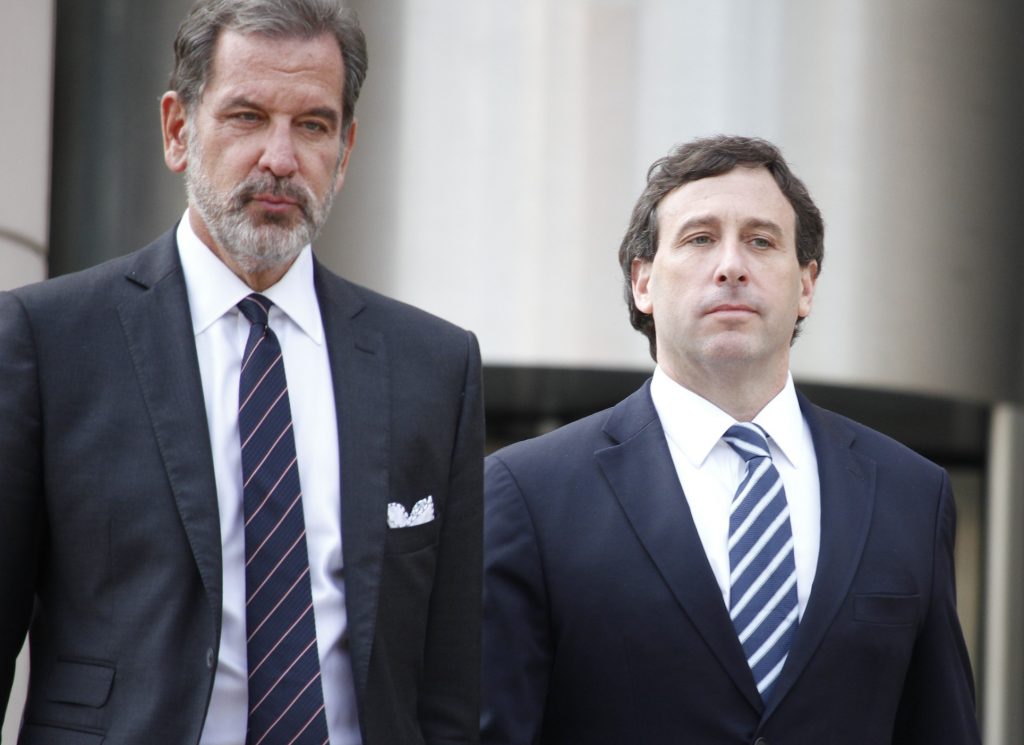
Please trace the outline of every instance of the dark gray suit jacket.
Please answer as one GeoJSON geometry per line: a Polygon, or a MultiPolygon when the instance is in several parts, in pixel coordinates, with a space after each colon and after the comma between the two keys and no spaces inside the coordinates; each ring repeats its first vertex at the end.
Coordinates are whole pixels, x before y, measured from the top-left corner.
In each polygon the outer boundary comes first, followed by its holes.
{"type": "MultiPolygon", "coordinates": [[[[87,271],[0,294],[0,655],[0,693],[6,701],[16,654],[29,628],[31,652],[30,688],[20,743],[85,745],[196,744],[206,715],[218,651],[221,619],[221,546],[212,458],[186,290],[172,231],[137,253],[87,271]]],[[[482,491],[482,416],[479,351],[473,335],[420,311],[349,283],[316,264],[314,278],[330,353],[340,444],[343,552],[351,654],[360,723],[365,745],[470,743],[477,741],[482,491]],[[387,503],[411,505],[428,494],[434,496],[436,520],[401,530],[386,528],[387,503]]]]}
{"type": "Polygon", "coordinates": [[[970,669],[955,609],[953,565],[954,505],[946,472],[890,439],[800,399],[817,454],[821,499],[820,555],[809,601],[770,706],[762,704],[683,494],[647,385],[613,408],[490,456],[485,467],[485,589],[482,741],[489,745],[624,745],[734,745],[757,742],[766,745],[972,745],[979,742],[970,669]]]}

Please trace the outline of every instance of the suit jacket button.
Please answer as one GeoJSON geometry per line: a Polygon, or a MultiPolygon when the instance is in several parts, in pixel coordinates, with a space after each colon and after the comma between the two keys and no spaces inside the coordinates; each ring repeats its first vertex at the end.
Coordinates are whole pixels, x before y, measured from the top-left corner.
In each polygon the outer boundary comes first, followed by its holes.
{"type": "Polygon", "coordinates": [[[208,648],[206,656],[206,663],[208,668],[212,669],[214,666],[214,653],[212,648],[208,648]]]}

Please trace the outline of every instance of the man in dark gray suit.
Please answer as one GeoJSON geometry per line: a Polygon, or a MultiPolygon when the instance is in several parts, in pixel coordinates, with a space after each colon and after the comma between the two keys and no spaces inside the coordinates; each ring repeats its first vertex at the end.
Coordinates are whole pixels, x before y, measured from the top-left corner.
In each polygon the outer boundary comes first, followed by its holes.
{"type": "Polygon", "coordinates": [[[185,175],[189,206],[181,222],[146,248],[95,268],[0,295],[0,688],[7,699],[16,654],[29,634],[32,677],[19,742],[88,745],[288,743],[390,745],[476,743],[478,720],[482,434],[479,351],[473,334],[337,277],[313,259],[310,247],[342,185],[355,138],[354,108],[366,69],[365,41],[354,16],[329,0],[200,0],[179,29],[171,88],[161,101],[166,164],[185,175]]]}

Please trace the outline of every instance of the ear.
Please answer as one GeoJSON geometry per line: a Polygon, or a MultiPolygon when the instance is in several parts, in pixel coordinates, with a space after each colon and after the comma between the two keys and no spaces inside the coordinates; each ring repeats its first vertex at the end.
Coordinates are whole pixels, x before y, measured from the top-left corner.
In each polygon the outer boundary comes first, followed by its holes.
{"type": "Polygon", "coordinates": [[[179,173],[185,170],[187,163],[187,138],[190,134],[187,130],[186,124],[187,118],[184,105],[176,91],[168,91],[161,97],[161,120],[165,163],[172,172],[179,173]]]}
{"type": "Polygon", "coordinates": [[[634,303],[639,311],[648,315],[653,313],[653,300],[651,294],[651,274],[654,262],[634,258],[631,264],[631,286],[634,303]]]}
{"type": "Polygon", "coordinates": [[[805,266],[801,268],[801,289],[798,307],[798,318],[805,318],[810,315],[815,287],[818,274],[818,263],[812,260],[805,266]]]}
{"type": "Polygon", "coordinates": [[[343,152],[334,187],[336,193],[340,192],[343,186],[350,156],[354,147],[356,139],[357,120],[353,119],[350,125],[346,136],[342,144],[343,152]]]}

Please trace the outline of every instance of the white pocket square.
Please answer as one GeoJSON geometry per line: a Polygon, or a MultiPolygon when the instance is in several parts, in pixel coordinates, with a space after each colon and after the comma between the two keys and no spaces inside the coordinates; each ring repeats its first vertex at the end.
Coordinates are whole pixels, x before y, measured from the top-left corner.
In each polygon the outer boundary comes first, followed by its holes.
{"type": "Polygon", "coordinates": [[[433,521],[435,516],[432,494],[415,503],[411,512],[407,512],[403,505],[395,502],[389,503],[387,514],[388,528],[403,528],[421,525],[433,521]]]}

